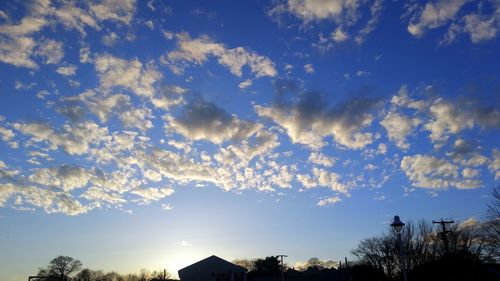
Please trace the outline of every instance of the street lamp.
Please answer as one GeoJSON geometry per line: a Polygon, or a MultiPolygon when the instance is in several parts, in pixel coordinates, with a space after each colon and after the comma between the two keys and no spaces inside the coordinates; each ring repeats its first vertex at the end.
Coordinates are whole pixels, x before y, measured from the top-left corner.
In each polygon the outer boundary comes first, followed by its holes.
{"type": "Polygon", "coordinates": [[[407,276],[405,263],[404,258],[404,250],[403,250],[401,234],[403,228],[405,224],[400,220],[399,216],[396,215],[392,224],[391,225],[397,234],[399,247],[400,257],[401,271],[402,269],[403,279],[405,281],[407,281],[407,276]]]}

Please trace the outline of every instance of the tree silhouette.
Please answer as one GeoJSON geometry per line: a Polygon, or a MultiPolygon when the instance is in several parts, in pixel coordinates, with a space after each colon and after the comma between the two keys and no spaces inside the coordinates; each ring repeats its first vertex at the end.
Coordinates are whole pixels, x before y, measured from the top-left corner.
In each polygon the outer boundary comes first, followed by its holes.
{"type": "Polygon", "coordinates": [[[323,263],[319,258],[315,257],[310,257],[312,258],[309,258],[306,264],[306,268],[310,268],[318,270],[324,268],[323,263]]]}
{"type": "Polygon", "coordinates": [[[94,270],[86,268],[83,268],[75,277],[76,281],[106,281],[104,272],[101,270],[94,270]]]}
{"type": "Polygon", "coordinates": [[[254,262],[254,266],[256,270],[264,272],[270,272],[268,273],[275,272],[279,272],[281,269],[280,261],[278,257],[276,256],[269,256],[264,259],[258,259],[254,262]]]}
{"type": "Polygon", "coordinates": [[[497,245],[500,245],[500,185],[494,188],[492,194],[493,198],[492,202],[488,206],[488,208],[486,217],[486,221],[484,225],[484,230],[487,242],[486,247],[485,245],[486,250],[490,252],[490,257],[500,263],[500,247],[497,245]]]}
{"type": "Polygon", "coordinates": [[[42,276],[58,276],[63,280],[67,280],[71,274],[75,273],[81,269],[82,265],[81,261],[73,259],[72,257],[66,256],[59,256],[51,260],[46,270],[40,270],[39,274],[42,273],[41,277],[42,276]]]}

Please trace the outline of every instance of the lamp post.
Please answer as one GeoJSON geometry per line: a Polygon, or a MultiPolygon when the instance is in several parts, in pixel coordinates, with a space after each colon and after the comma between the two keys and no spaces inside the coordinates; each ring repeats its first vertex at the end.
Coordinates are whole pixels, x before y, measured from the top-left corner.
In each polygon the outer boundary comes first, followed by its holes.
{"type": "Polygon", "coordinates": [[[399,247],[400,257],[401,270],[403,275],[403,281],[407,281],[406,265],[405,263],[404,256],[404,252],[402,242],[401,233],[403,228],[405,224],[400,220],[399,216],[396,215],[392,224],[391,225],[397,234],[399,247]]]}

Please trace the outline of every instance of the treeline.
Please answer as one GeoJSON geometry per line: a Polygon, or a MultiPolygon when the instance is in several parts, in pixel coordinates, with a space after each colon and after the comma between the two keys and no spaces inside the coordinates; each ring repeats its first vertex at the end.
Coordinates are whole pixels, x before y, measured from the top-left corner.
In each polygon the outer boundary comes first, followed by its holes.
{"type": "Polygon", "coordinates": [[[105,272],[101,270],[94,270],[87,268],[83,268],[83,265],[80,260],[65,256],[59,256],[51,260],[47,268],[40,268],[38,272],[37,276],[42,277],[52,277],[48,279],[39,279],[45,281],[144,281],[167,280],[171,280],[171,274],[163,270],[151,271],[143,269],[138,273],[121,274],[116,272],[105,272]]]}
{"type": "MultiPolygon", "coordinates": [[[[471,219],[461,223],[457,223],[446,226],[446,232],[441,228],[434,227],[432,223],[422,220],[416,223],[409,222],[404,226],[401,236],[403,253],[400,254],[397,235],[393,229],[389,229],[387,233],[362,240],[351,253],[358,258],[358,263],[370,266],[384,273],[388,281],[401,278],[401,273],[406,269],[409,280],[487,280],[496,274],[500,274],[499,268],[500,254],[500,188],[496,187],[493,192],[493,200],[488,207],[487,215],[479,220],[471,219]]],[[[496,280],[500,280],[500,276],[496,275],[496,280]]]]}

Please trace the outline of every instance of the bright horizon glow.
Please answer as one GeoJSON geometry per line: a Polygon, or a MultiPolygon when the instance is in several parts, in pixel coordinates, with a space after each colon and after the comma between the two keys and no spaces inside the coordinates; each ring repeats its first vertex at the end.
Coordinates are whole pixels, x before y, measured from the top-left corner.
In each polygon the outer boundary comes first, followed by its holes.
{"type": "Polygon", "coordinates": [[[91,269],[126,273],[167,268],[175,276],[178,269],[214,254],[228,260],[287,254],[286,262],[293,266],[313,257],[335,261],[354,258],[350,252],[360,240],[386,232],[395,214],[406,223],[423,219],[482,220],[494,186],[500,185],[500,18],[499,1],[337,1],[340,5],[328,5],[323,1],[219,1],[215,2],[175,1],[98,0],[84,1],[40,0],[20,1],[0,1],[0,230],[0,280],[23,281],[58,255],[72,256],[91,269]]]}

